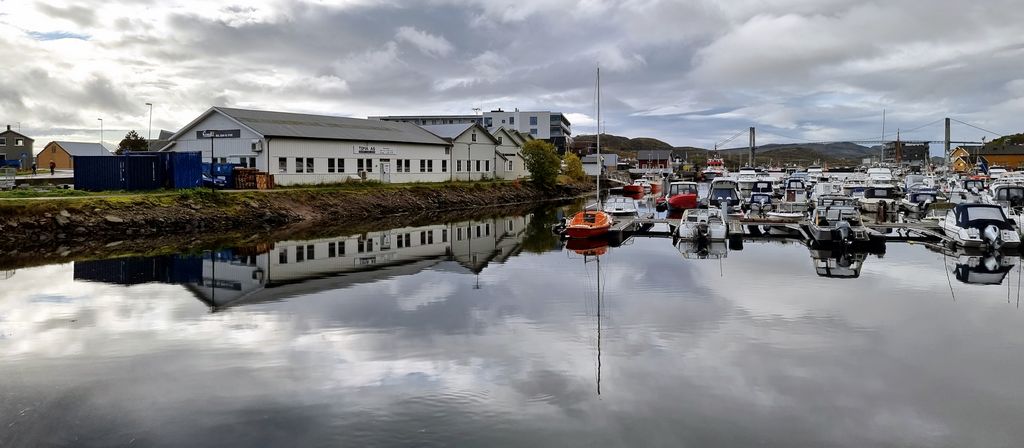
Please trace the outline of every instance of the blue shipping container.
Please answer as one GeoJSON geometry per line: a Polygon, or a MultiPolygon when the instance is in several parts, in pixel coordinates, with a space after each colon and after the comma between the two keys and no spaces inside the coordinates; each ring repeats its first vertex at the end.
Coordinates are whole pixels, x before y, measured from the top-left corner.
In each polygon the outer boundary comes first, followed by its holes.
{"type": "Polygon", "coordinates": [[[164,188],[196,188],[201,184],[200,157],[198,152],[168,152],[164,153],[135,153],[119,156],[75,156],[75,188],[88,191],[127,190],[150,190],[164,188]]]}

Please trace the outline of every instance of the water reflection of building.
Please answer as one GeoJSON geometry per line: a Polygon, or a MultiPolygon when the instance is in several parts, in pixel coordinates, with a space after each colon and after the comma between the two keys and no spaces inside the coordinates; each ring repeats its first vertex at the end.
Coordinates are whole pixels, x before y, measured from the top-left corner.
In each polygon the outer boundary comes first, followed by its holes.
{"type": "Polygon", "coordinates": [[[75,279],[130,285],[151,282],[183,284],[200,300],[214,308],[274,300],[291,296],[341,288],[397,276],[414,274],[431,267],[477,274],[492,262],[502,262],[519,253],[531,217],[519,216],[394,229],[337,237],[308,240],[280,241],[263,250],[240,249],[216,251],[201,257],[174,256],[170,257],[129,258],[97,261],[76,262],[75,279]]]}

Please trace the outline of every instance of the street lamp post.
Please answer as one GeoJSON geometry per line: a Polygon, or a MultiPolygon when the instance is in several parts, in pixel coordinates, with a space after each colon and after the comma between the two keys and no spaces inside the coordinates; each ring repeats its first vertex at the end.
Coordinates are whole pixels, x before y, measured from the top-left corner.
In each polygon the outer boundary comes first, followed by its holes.
{"type": "Polygon", "coordinates": [[[101,129],[100,136],[100,145],[103,146],[103,119],[101,118],[97,118],[98,122],[99,121],[101,129]]]}
{"type": "Polygon", "coordinates": [[[149,106],[149,120],[148,139],[151,140],[152,138],[152,119],[153,105],[151,102],[147,102],[146,105],[149,106]]]}

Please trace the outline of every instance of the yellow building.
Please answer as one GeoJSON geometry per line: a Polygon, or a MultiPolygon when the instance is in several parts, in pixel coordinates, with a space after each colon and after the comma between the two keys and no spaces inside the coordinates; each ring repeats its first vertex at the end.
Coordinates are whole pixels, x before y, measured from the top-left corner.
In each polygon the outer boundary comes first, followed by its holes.
{"type": "Polygon", "coordinates": [[[983,161],[989,166],[1002,166],[1011,171],[1024,170],[1024,145],[1016,145],[994,146],[987,145],[983,146],[960,146],[950,153],[952,169],[956,172],[967,172],[974,168],[979,160],[983,161]]]}

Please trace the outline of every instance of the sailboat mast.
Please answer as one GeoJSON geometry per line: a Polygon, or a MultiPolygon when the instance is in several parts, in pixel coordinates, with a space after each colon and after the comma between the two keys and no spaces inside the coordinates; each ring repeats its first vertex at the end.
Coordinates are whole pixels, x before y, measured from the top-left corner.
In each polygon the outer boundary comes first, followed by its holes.
{"type": "Polygon", "coordinates": [[[597,135],[596,139],[598,172],[597,177],[597,192],[599,208],[601,203],[600,178],[603,173],[603,162],[601,158],[600,144],[601,134],[601,101],[600,78],[600,69],[598,66],[597,71],[597,87],[596,91],[597,101],[597,135]]]}

